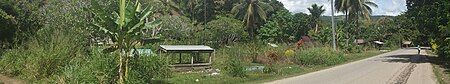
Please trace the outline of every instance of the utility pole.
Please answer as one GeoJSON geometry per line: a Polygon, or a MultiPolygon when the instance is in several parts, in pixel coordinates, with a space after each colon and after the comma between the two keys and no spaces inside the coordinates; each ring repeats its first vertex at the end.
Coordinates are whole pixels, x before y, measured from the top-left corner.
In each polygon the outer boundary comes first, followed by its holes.
{"type": "Polygon", "coordinates": [[[334,19],[334,12],[335,14],[334,9],[334,0],[331,0],[331,6],[332,14],[331,12],[332,16],[331,18],[332,20],[332,31],[333,45],[333,49],[336,50],[337,50],[336,47],[336,31],[334,19]]]}

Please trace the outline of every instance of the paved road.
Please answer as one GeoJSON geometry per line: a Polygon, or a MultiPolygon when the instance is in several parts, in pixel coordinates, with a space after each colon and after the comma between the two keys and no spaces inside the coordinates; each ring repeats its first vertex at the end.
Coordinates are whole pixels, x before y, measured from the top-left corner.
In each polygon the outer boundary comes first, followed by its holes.
{"type": "Polygon", "coordinates": [[[422,55],[426,55],[426,51],[422,50],[421,55],[417,55],[417,49],[401,49],[399,50],[393,51],[362,60],[346,64],[323,70],[306,74],[304,75],[283,79],[267,83],[268,84],[435,84],[437,83],[433,73],[431,64],[427,63],[426,58],[422,55]]]}

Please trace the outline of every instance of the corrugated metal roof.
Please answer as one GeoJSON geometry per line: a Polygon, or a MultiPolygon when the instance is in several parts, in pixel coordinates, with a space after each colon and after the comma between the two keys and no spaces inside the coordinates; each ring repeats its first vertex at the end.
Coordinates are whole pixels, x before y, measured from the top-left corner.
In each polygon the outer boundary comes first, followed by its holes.
{"type": "Polygon", "coordinates": [[[194,52],[198,51],[203,52],[213,52],[214,50],[214,49],[208,46],[202,45],[160,45],[160,48],[166,52],[178,52],[176,51],[181,52],[194,52]]]}

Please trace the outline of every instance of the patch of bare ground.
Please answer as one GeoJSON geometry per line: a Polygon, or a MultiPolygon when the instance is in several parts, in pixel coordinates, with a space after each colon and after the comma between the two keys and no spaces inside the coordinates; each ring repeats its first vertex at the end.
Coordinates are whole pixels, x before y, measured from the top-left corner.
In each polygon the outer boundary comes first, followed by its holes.
{"type": "Polygon", "coordinates": [[[15,79],[4,75],[0,74],[0,84],[26,84],[21,80],[15,79]]]}

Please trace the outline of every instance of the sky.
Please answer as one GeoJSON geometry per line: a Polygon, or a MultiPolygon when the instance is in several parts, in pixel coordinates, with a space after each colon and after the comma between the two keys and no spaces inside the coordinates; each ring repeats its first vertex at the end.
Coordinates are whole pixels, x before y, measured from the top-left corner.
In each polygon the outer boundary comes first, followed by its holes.
{"type": "MultiPolygon", "coordinates": [[[[406,0],[369,0],[371,1],[378,5],[378,8],[373,8],[372,6],[373,12],[372,16],[373,15],[381,15],[396,16],[401,14],[407,10],[406,4],[406,0]]],[[[290,11],[295,13],[302,12],[308,14],[310,14],[307,8],[311,7],[312,4],[324,5],[324,7],[322,8],[326,9],[325,13],[323,14],[326,16],[331,16],[331,9],[330,0],[277,0],[283,3],[285,7],[286,8],[290,11]]],[[[342,15],[342,13],[338,13],[335,15],[342,15]]]]}

